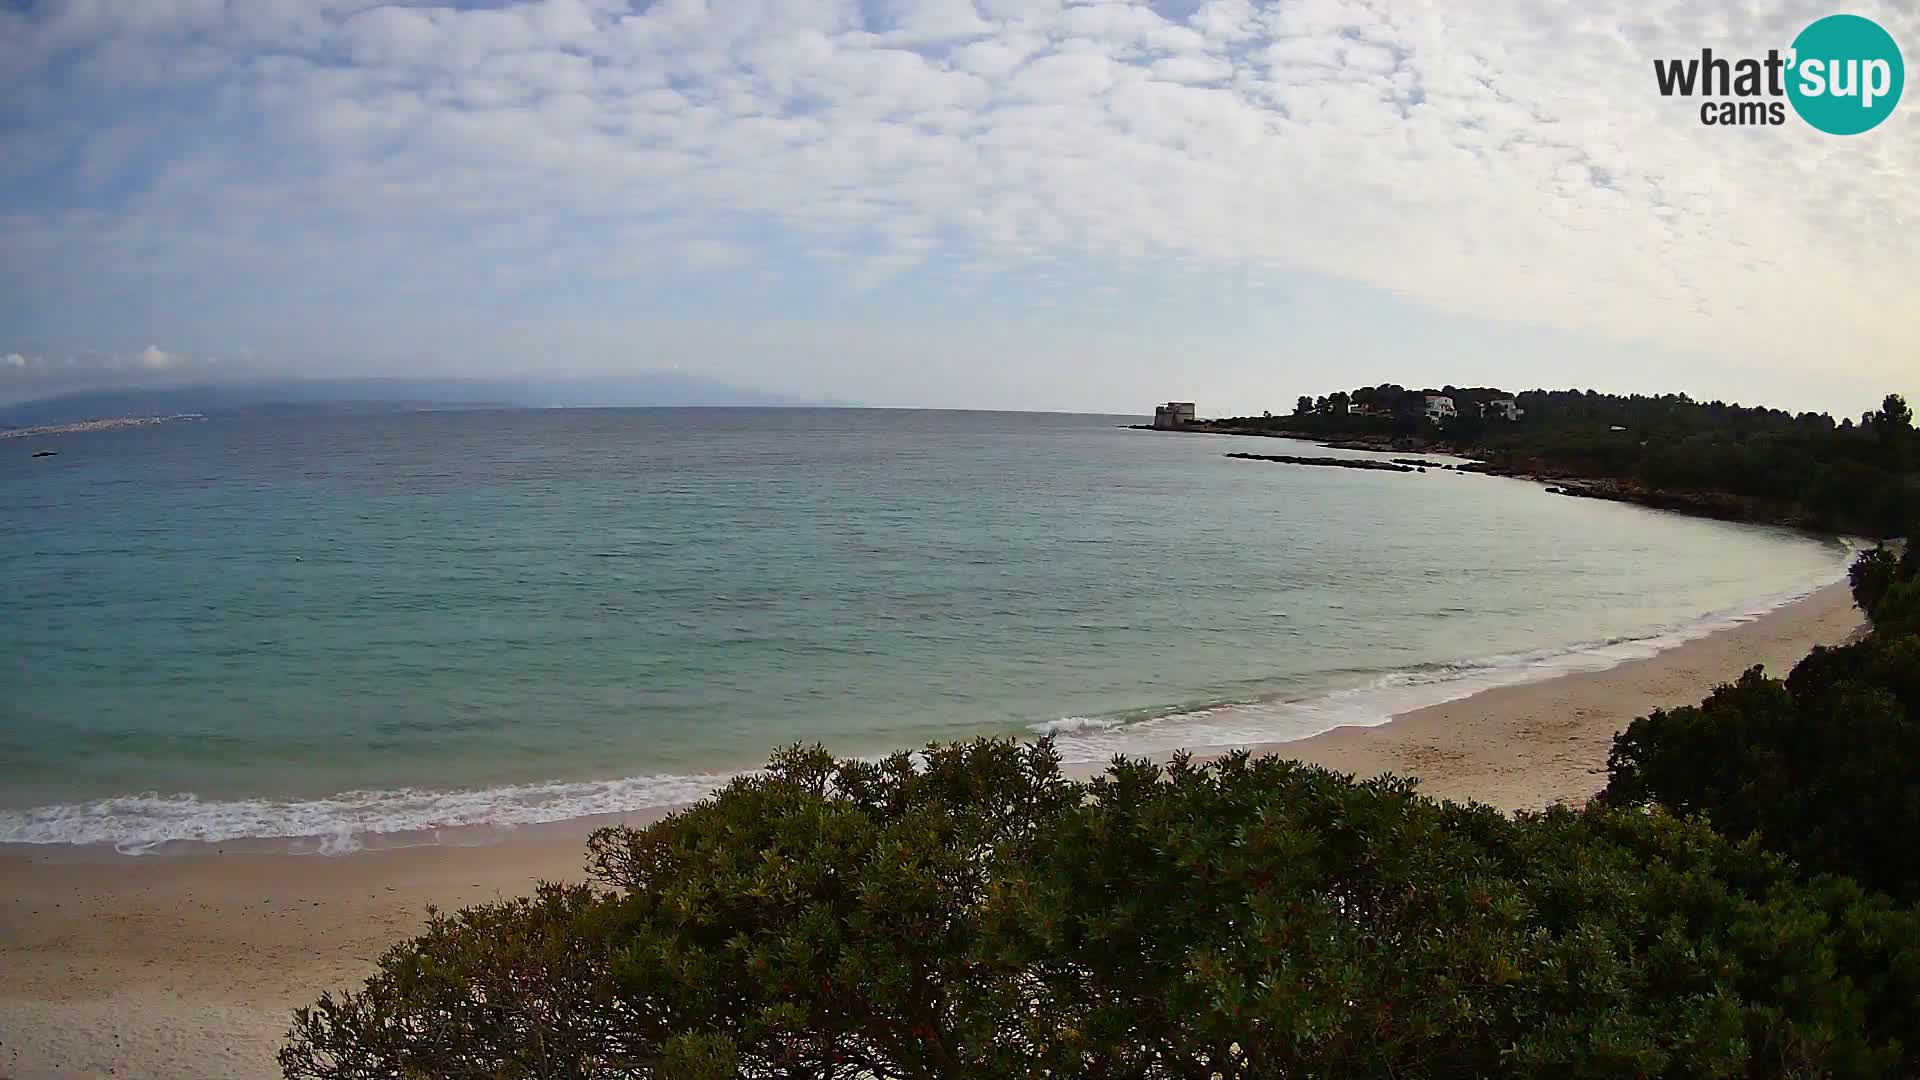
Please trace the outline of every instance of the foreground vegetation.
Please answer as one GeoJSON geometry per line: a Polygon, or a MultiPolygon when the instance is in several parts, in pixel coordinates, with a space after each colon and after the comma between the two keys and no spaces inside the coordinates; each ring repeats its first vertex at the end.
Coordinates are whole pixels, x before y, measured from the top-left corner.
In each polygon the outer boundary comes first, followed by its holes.
{"type": "Polygon", "coordinates": [[[1609,763],[1610,783],[1603,797],[1614,803],[1659,802],[1676,812],[1704,815],[1729,836],[1754,835],[1810,872],[1844,874],[1906,902],[1920,901],[1920,699],[1920,548],[1909,546],[1903,559],[1882,548],[1864,555],[1851,572],[1855,599],[1873,620],[1874,632],[1863,640],[1834,648],[1816,647],[1784,680],[1769,678],[1757,667],[1711,695],[1700,705],[1652,713],[1616,737],[1609,763]]]}
{"type": "Polygon", "coordinates": [[[1291,416],[1234,417],[1213,422],[1218,429],[1333,439],[1399,439],[1409,446],[1443,445],[1485,460],[1494,470],[1624,483],[1645,493],[1725,495],[1744,503],[1720,508],[1723,515],[1783,521],[1831,531],[1880,536],[1911,535],[1920,501],[1920,441],[1909,405],[1899,394],[1887,395],[1880,408],[1855,419],[1695,400],[1683,395],[1644,396],[1537,390],[1511,395],[1522,412],[1516,421],[1480,405],[1510,397],[1497,389],[1446,386],[1432,391],[1455,400],[1459,415],[1435,421],[1422,415],[1427,393],[1385,383],[1315,399],[1302,398],[1291,416]]]}
{"type": "Polygon", "coordinates": [[[818,1078],[1007,1077],[1893,1076],[1920,1073],[1920,859],[1909,842],[1920,830],[1919,639],[1913,636],[1916,560],[1879,552],[1860,561],[1854,586],[1880,628],[1866,642],[1814,653],[1783,683],[1754,672],[1695,708],[1653,713],[1618,738],[1607,796],[1588,808],[1515,816],[1426,800],[1397,779],[1360,782],[1279,758],[1117,763],[1090,782],[1064,778],[1051,746],[980,740],[871,764],[796,747],[697,806],[644,829],[603,829],[589,843],[598,886],[545,887],[534,897],[434,917],[424,935],[389,952],[366,987],[301,1011],[281,1060],[288,1077],[818,1078]]]}

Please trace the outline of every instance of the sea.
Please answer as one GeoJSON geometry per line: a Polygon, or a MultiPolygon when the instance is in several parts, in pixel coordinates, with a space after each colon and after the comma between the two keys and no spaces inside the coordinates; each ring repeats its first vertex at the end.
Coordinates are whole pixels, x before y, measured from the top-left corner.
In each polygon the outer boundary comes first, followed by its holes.
{"type": "Polygon", "coordinates": [[[576,409],[214,419],[0,441],[0,842],[159,854],[240,841],[311,854],[445,841],[537,823],[688,802],[795,742],[862,757],[974,736],[1052,739],[1067,761],[1294,740],[1505,684],[1606,667],[1742,621],[1843,577],[1852,549],[1837,539],[1546,494],[1534,483],[1441,470],[1402,474],[1227,459],[1228,451],[1378,458],[1294,442],[1131,430],[1124,416],[831,409],[576,409]]]}

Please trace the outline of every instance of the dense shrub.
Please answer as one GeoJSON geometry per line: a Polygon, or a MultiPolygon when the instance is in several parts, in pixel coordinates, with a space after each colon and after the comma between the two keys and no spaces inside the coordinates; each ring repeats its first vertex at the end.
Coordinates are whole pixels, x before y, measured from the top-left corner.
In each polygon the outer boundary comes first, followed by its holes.
{"type": "Polygon", "coordinates": [[[1849,568],[1849,579],[1851,591],[1857,605],[1870,617],[1889,588],[1893,585],[1900,570],[1901,555],[1883,545],[1861,554],[1849,568]]]}
{"type": "Polygon", "coordinates": [[[1768,847],[1788,856],[1809,873],[1843,873],[1906,902],[1920,900],[1920,743],[1920,639],[1909,626],[1917,571],[1911,550],[1903,559],[1883,550],[1863,554],[1851,571],[1854,593],[1874,619],[1875,631],[1869,638],[1836,648],[1815,648],[1783,682],[1752,668],[1735,684],[1717,689],[1701,705],[1658,711],[1636,721],[1613,741],[1605,799],[1617,805],[1656,801],[1681,814],[1703,814],[1717,828],[1734,838],[1755,835],[1768,847]]]}
{"type": "Polygon", "coordinates": [[[984,741],[864,764],[796,748],[697,806],[646,828],[600,831],[589,846],[603,888],[544,888],[536,898],[436,917],[423,937],[391,950],[365,988],[302,1010],[281,1059],[288,1077],[1030,1077],[1881,1076],[1920,1066],[1905,1040],[1920,1027],[1917,917],[1846,881],[1804,882],[1779,858],[1663,812],[1602,807],[1509,819],[1489,809],[1433,803],[1391,778],[1363,784],[1290,761],[1235,755],[1210,764],[1119,762],[1088,783],[1064,779],[1051,747],[984,741]]]}
{"type": "Polygon", "coordinates": [[[1920,548],[1910,538],[1903,554],[1897,555],[1890,549],[1882,547],[1863,553],[1850,569],[1850,580],[1855,601],[1872,619],[1876,632],[1888,635],[1903,634],[1920,634],[1920,548]]]}

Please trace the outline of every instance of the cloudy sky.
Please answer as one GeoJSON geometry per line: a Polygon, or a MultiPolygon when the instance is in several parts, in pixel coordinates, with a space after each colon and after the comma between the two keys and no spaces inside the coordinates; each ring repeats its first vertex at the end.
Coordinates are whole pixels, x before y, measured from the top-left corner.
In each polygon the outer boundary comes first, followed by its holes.
{"type": "MultiPolygon", "coordinates": [[[[1765,54],[1832,9],[1822,3],[1514,0],[1095,0],[502,0],[450,6],[353,0],[0,0],[0,401],[92,379],[143,382],[266,374],[581,374],[670,368],[767,390],[875,404],[1141,411],[1156,400],[1194,398],[1204,414],[1287,406],[1296,395],[1385,380],[1667,391],[1857,414],[1889,389],[1920,390],[1920,101],[1908,101],[1874,132],[1843,139],[1807,127],[1703,128],[1695,104],[1656,94],[1654,57],[1765,54]]],[[[1878,20],[1915,57],[1916,5],[1867,2],[1846,9],[1878,20]]]]}

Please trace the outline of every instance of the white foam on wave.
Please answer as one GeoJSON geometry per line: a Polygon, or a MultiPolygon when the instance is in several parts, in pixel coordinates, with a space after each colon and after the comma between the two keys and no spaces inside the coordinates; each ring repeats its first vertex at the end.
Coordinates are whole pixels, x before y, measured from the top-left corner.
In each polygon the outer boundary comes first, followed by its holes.
{"type": "Polygon", "coordinates": [[[124,854],[141,854],[178,841],[208,843],[249,839],[312,840],[291,849],[302,853],[345,854],[359,849],[365,835],[428,832],[469,827],[527,825],[694,802],[726,783],[735,774],[711,773],[643,776],[601,781],[542,783],[463,791],[351,791],[316,800],[204,800],[194,795],[139,794],[17,811],[0,809],[0,843],[110,846],[124,854]]]}
{"type": "Polygon", "coordinates": [[[1063,760],[1075,763],[1104,762],[1117,754],[1138,755],[1167,753],[1178,750],[1207,751],[1302,740],[1342,727],[1376,727],[1410,711],[1458,700],[1489,689],[1546,680],[1563,675],[1605,670],[1630,661],[1649,658],[1689,641],[1754,620],[1844,578],[1844,567],[1836,578],[1827,578],[1671,626],[1657,627],[1643,634],[1491,656],[1380,675],[1364,684],[1305,699],[1230,703],[1177,711],[1129,723],[1071,718],[1033,726],[1030,730],[1052,737],[1063,760]]]}
{"type": "MultiPolygon", "coordinates": [[[[539,783],[460,791],[352,791],[312,800],[204,800],[194,795],[139,794],[23,810],[0,810],[0,844],[110,846],[123,854],[139,854],[182,844],[285,839],[296,853],[339,855],[361,850],[368,837],[416,834],[422,843],[450,842],[439,830],[520,826],[681,805],[697,801],[743,773],[713,773],[639,775],[612,780],[539,783]]],[[[1754,619],[1831,583],[1831,578],[1643,635],[1502,655],[1383,675],[1363,685],[1304,700],[1235,703],[1170,713],[1139,721],[1071,716],[1031,726],[1034,734],[1052,736],[1064,761],[1102,762],[1117,754],[1137,755],[1297,741],[1343,726],[1377,726],[1404,712],[1459,699],[1486,689],[1612,667],[1754,619]]]]}
{"type": "Polygon", "coordinates": [[[1092,731],[1108,730],[1122,726],[1123,721],[1116,719],[1107,719],[1076,716],[1062,718],[1030,725],[1028,730],[1040,735],[1061,735],[1092,731]]]}

